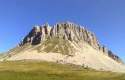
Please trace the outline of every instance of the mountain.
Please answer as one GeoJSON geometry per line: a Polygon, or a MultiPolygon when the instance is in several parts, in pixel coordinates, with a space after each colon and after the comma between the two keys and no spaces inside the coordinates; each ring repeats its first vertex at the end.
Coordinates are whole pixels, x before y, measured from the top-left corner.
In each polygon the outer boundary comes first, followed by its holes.
{"type": "Polygon", "coordinates": [[[73,64],[92,68],[98,70],[110,71],[117,72],[124,72],[125,70],[125,66],[122,60],[110,50],[106,47],[100,44],[94,33],[93,33],[89,31],[83,26],[70,22],[66,21],[68,22],[64,22],[58,23],[53,26],[51,26],[47,23],[43,25],[33,27],[31,30],[24,38],[19,44],[18,46],[12,49],[8,52],[6,53],[9,54],[0,60],[7,60],[11,61],[20,60],[39,60],[53,62],[65,64],[73,64]]]}

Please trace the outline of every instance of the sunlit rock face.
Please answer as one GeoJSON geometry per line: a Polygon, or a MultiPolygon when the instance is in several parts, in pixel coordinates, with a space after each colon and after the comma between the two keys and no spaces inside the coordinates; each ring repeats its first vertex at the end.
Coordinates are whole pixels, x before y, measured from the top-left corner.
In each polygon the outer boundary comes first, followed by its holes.
{"type": "Polygon", "coordinates": [[[78,43],[83,41],[87,43],[93,47],[95,49],[101,51],[106,55],[110,57],[116,61],[120,63],[122,62],[121,59],[110,50],[104,46],[101,45],[97,39],[94,33],[91,32],[84,28],[84,26],[81,26],[77,24],[75,24],[71,22],[61,22],[63,23],[58,23],[52,26],[51,26],[48,24],[46,24],[38,26],[34,26],[33,28],[23,40],[19,45],[22,46],[26,44],[36,45],[39,44],[44,41],[48,39],[56,38],[61,39],[67,40],[69,41],[78,43]]]}

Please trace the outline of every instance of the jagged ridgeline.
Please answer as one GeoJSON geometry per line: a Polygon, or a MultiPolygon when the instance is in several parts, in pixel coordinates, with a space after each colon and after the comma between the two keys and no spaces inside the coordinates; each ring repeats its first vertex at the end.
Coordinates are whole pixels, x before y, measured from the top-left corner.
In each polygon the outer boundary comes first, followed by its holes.
{"type": "MultiPolygon", "coordinates": [[[[94,33],[91,32],[86,29],[82,26],[69,22],[65,22],[61,23],[58,23],[53,26],[51,26],[48,24],[43,25],[39,26],[35,26],[23,40],[19,45],[21,46],[19,47],[26,45],[24,44],[29,44],[34,46],[40,44],[44,45],[45,46],[44,49],[45,52],[51,52],[51,51],[63,53],[63,54],[67,53],[71,54],[73,50],[72,46],[70,46],[70,42],[72,42],[78,44],[80,43],[78,42],[85,42],[95,49],[101,51],[106,55],[118,62],[121,63],[122,63],[121,59],[110,50],[105,47],[101,45],[94,34],[94,33]],[[67,48],[70,47],[72,48],[67,48]]],[[[83,43],[82,45],[84,45],[83,43]]]]}

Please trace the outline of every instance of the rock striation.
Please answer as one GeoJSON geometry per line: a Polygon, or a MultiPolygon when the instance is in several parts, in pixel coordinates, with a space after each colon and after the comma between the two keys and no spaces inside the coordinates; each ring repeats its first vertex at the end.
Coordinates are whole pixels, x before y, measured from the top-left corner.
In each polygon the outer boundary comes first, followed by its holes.
{"type": "Polygon", "coordinates": [[[95,35],[95,34],[89,31],[82,26],[75,24],[71,22],[61,22],[63,23],[58,23],[53,26],[48,25],[50,24],[46,24],[39,26],[32,27],[34,28],[29,32],[27,36],[25,36],[23,40],[19,45],[22,46],[26,44],[36,45],[39,44],[44,41],[48,39],[49,37],[49,39],[54,38],[62,39],[77,43],[82,42],[82,41],[87,43],[95,49],[103,52],[103,53],[111,58],[116,61],[120,63],[122,63],[121,59],[110,50],[104,46],[101,45],[95,35]]]}

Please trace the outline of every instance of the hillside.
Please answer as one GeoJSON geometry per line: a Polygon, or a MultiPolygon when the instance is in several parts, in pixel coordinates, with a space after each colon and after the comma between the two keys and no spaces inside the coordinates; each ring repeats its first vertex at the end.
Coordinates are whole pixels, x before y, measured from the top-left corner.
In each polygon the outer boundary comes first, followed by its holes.
{"type": "Polygon", "coordinates": [[[33,27],[33,28],[24,38],[18,46],[12,49],[7,53],[9,54],[0,60],[8,61],[25,60],[38,60],[52,62],[64,64],[71,64],[88,67],[94,69],[104,71],[123,72],[125,72],[125,66],[122,60],[115,54],[112,51],[100,44],[94,33],[91,32],[86,29],[82,26],[69,22],[61,22],[63,23],[58,23],[53,26],[51,26],[48,24],[46,24],[38,26],[33,27]]]}
{"type": "Polygon", "coordinates": [[[86,68],[86,69],[83,67],[73,65],[69,64],[65,64],[65,65],[47,62],[35,61],[16,61],[12,62],[0,62],[0,80],[42,80],[40,79],[45,80],[125,80],[125,74],[117,73],[96,71],[92,69],[86,68]]]}

